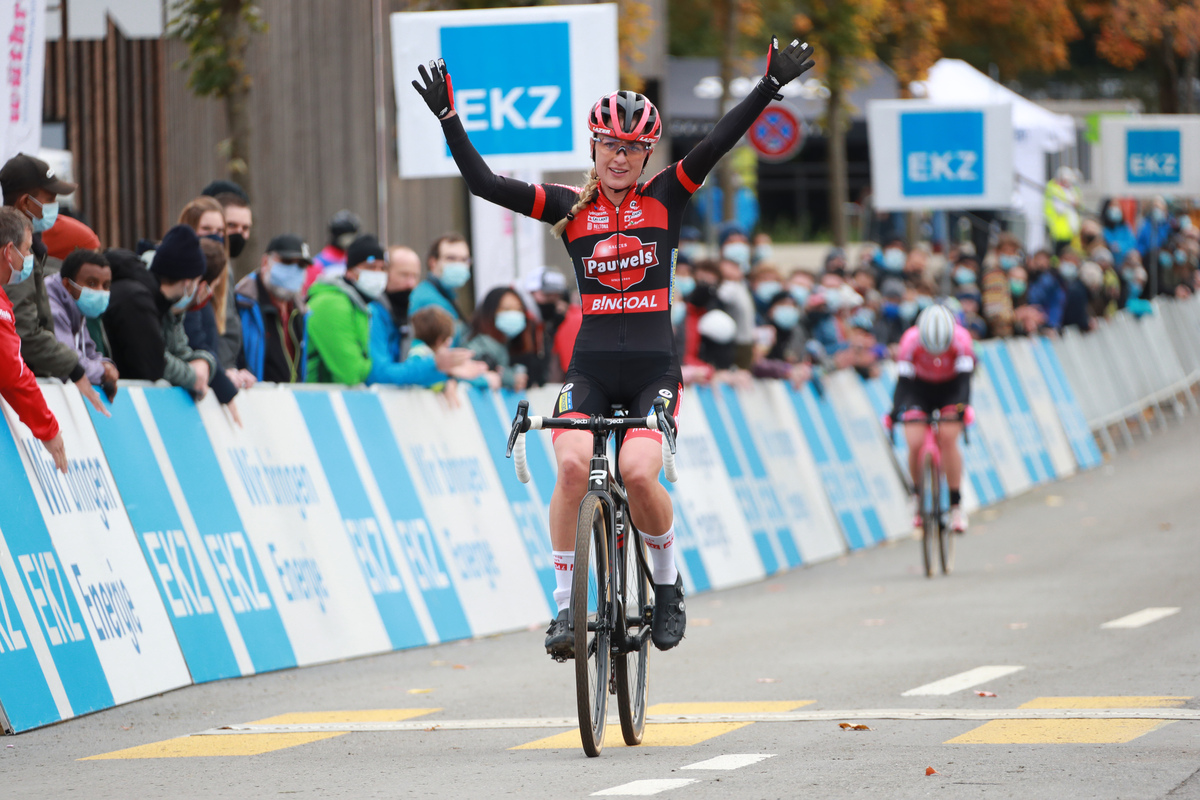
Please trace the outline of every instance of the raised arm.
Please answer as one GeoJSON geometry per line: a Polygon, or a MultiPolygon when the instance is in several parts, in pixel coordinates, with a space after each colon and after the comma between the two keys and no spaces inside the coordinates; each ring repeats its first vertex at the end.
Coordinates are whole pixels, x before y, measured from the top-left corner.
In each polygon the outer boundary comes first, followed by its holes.
{"type": "Polygon", "coordinates": [[[783,98],[778,93],[782,86],[798,77],[814,65],[810,58],[813,48],[794,39],[783,52],[779,50],[777,39],[773,36],[769,47],[766,72],[753,91],[719,120],[714,129],[683,158],[681,167],[688,179],[698,186],[719,161],[741,138],[771,101],[783,98]]]}
{"type": "Polygon", "coordinates": [[[442,59],[430,62],[428,71],[424,64],[418,67],[423,85],[414,80],[412,84],[441,122],[444,135],[452,155],[469,189],[474,195],[508,209],[552,224],[564,217],[575,199],[574,193],[564,187],[545,187],[494,174],[471,142],[454,108],[452,81],[442,59]]]}

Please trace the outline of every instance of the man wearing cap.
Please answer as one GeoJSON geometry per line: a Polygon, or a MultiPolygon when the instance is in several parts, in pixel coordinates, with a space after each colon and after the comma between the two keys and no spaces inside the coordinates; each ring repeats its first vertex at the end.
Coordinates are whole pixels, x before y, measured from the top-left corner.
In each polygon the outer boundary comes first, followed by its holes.
{"type": "Polygon", "coordinates": [[[30,370],[38,377],[53,377],[75,383],[81,393],[98,410],[109,415],[89,380],[75,350],[59,341],[55,334],[52,314],[44,280],[48,252],[40,235],[53,226],[58,216],[58,196],[73,193],[77,188],[76,184],[59,180],[46,162],[22,153],[9,160],[0,170],[0,186],[3,192],[4,205],[17,209],[31,221],[33,233],[32,246],[33,259],[32,272],[17,285],[6,287],[9,297],[13,303],[16,329],[21,339],[21,354],[30,370]]]}
{"type": "Polygon", "coordinates": [[[563,373],[555,369],[554,348],[555,337],[570,308],[567,298],[567,282],[562,273],[545,267],[533,270],[525,279],[522,286],[539,321],[534,330],[534,352],[517,360],[527,367],[530,385],[537,386],[563,378],[563,373]]]}
{"type": "Polygon", "coordinates": [[[336,383],[352,386],[366,383],[373,377],[370,349],[370,304],[384,294],[388,279],[386,256],[377,239],[370,234],[357,237],[346,250],[346,269],[343,275],[324,273],[309,290],[308,353],[307,382],[336,383]]]}
{"type": "Polygon", "coordinates": [[[34,376],[21,357],[21,342],[16,330],[12,305],[6,293],[14,277],[20,276],[26,263],[32,255],[32,231],[28,218],[11,208],[0,208],[0,394],[16,412],[18,417],[45,446],[60,471],[66,474],[68,467],[63,439],[56,419],[48,407],[34,376]]]}
{"type": "Polygon", "coordinates": [[[198,400],[205,395],[215,374],[216,362],[212,354],[190,348],[182,317],[192,303],[207,265],[196,232],[188,225],[177,225],[169,230],[156,250],[149,270],[145,270],[144,263],[129,251],[111,250],[106,254],[114,274],[108,308],[103,317],[115,361],[122,378],[152,381],[162,379],[190,391],[198,400]]]}
{"type": "Polygon", "coordinates": [[[293,234],[281,234],[271,239],[257,269],[238,282],[235,292],[235,300],[241,320],[243,364],[238,365],[253,373],[258,380],[279,383],[304,382],[306,366],[306,315],[308,311],[302,292],[307,270],[312,262],[309,247],[300,237],[293,234]]]}

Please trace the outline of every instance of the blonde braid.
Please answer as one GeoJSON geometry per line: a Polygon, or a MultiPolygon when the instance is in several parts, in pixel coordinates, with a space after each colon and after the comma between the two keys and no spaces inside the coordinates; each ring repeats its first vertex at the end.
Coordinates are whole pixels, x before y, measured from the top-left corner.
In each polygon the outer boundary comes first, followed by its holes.
{"type": "Polygon", "coordinates": [[[557,237],[561,236],[567,225],[577,214],[589,204],[598,198],[599,192],[599,183],[598,176],[594,165],[586,175],[587,180],[579,194],[579,198],[564,218],[555,224],[552,228],[553,235],[557,237]]]}

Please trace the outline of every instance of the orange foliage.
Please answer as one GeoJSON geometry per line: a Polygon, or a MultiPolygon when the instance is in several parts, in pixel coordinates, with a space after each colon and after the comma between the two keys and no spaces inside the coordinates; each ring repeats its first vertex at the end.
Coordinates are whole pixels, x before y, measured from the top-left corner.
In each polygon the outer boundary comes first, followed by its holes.
{"type": "MultiPolygon", "coordinates": [[[[1010,75],[1027,70],[1050,71],[1068,66],[1068,44],[1082,36],[1071,9],[1071,0],[946,0],[947,22],[946,43],[963,48],[980,48],[986,50],[990,60],[997,64],[1003,74],[1010,75]]],[[[1119,3],[1131,0],[1115,0],[1119,3]]]]}
{"type": "Polygon", "coordinates": [[[1085,17],[1100,22],[1100,31],[1096,45],[1098,54],[1118,68],[1131,69],[1146,58],[1150,48],[1158,48],[1168,43],[1180,57],[1200,50],[1200,4],[1195,0],[1091,0],[1084,7],[1085,17]]]}

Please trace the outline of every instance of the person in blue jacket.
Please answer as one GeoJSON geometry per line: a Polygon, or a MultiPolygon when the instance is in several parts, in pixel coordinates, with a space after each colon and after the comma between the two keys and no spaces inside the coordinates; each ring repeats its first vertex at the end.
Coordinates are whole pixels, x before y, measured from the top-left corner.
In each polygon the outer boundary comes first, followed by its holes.
{"type": "Polygon", "coordinates": [[[1101,212],[1104,227],[1103,234],[1107,247],[1112,254],[1116,262],[1120,263],[1125,253],[1136,246],[1136,238],[1132,228],[1126,221],[1123,210],[1115,197],[1106,200],[1101,212]]]}
{"type": "MultiPolygon", "coordinates": [[[[1030,259],[1028,287],[1026,295],[1026,303],[1040,308],[1046,316],[1044,326],[1056,330],[1061,329],[1066,293],[1059,270],[1051,266],[1049,252],[1039,251],[1030,259]]],[[[1062,252],[1060,264],[1071,263],[1077,274],[1078,266],[1078,254],[1068,246],[1062,252]]]]}
{"type": "Polygon", "coordinates": [[[1149,203],[1149,210],[1138,230],[1136,245],[1144,264],[1150,264],[1152,251],[1157,260],[1157,251],[1165,247],[1172,233],[1173,227],[1171,219],[1167,212],[1166,201],[1160,196],[1156,196],[1149,203]]]}
{"type": "Polygon", "coordinates": [[[438,305],[454,317],[456,330],[453,344],[457,346],[464,343],[469,321],[459,308],[457,302],[457,292],[471,279],[471,261],[469,244],[461,234],[451,233],[438,237],[431,246],[427,258],[428,273],[425,279],[413,289],[409,299],[409,316],[430,305],[438,305]]]}

